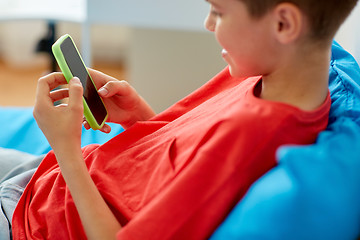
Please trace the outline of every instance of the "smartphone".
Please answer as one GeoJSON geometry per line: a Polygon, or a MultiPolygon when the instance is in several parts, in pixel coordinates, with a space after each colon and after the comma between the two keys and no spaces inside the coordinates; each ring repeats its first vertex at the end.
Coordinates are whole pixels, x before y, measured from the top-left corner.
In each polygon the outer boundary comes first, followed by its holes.
{"type": "Polygon", "coordinates": [[[83,93],[84,115],[91,128],[95,130],[102,128],[108,116],[108,114],[104,104],[101,98],[98,94],[97,89],[85,65],[73,40],[70,35],[66,34],[58,39],[53,45],[52,48],[53,54],[64,76],[68,82],[74,77],[78,77],[80,80],[84,90],[83,93]]]}

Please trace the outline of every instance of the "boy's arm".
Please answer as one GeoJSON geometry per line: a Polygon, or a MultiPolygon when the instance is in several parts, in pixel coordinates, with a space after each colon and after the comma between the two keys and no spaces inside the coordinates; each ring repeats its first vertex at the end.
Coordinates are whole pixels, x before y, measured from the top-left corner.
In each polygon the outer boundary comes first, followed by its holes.
{"type": "Polygon", "coordinates": [[[81,148],[81,132],[83,116],[82,87],[80,81],[76,78],[71,80],[69,84],[69,90],[63,89],[64,90],[50,91],[61,85],[67,83],[62,74],[55,73],[39,79],[34,110],[34,116],[40,128],[43,132],[53,149],[65,180],[73,198],[88,238],[91,239],[114,239],[117,232],[121,227],[97,189],[91,178],[83,158],[81,148]],[[54,102],[64,98],[69,96],[69,101],[68,105],[64,105],[54,106],[54,102]]]}
{"type": "Polygon", "coordinates": [[[115,239],[116,234],[121,228],[121,226],[103,199],[91,178],[82,156],[82,152],[77,149],[69,149],[63,154],[56,154],[56,156],[60,166],[62,174],[70,191],[80,217],[88,239],[115,239]]]}

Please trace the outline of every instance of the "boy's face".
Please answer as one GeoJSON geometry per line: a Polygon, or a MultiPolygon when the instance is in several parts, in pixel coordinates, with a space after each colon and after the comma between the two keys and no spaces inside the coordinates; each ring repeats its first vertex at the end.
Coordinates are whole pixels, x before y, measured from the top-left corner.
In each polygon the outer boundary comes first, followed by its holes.
{"type": "Polygon", "coordinates": [[[261,75],[266,75],[270,71],[272,60],[275,56],[272,51],[271,38],[271,25],[269,19],[270,13],[259,19],[255,19],[250,16],[244,3],[239,0],[207,0],[211,5],[210,12],[205,22],[205,26],[209,31],[214,32],[216,39],[223,48],[222,55],[224,59],[229,65],[231,75],[239,77],[247,77],[261,75]]]}

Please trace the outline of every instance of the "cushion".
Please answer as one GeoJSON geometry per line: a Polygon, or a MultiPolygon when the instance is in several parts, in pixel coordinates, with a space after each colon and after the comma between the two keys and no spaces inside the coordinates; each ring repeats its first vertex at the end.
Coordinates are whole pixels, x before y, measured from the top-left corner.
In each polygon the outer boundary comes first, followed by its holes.
{"type": "MultiPolygon", "coordinates": [[[[0,107],[0,125],[2,128],[0,138],[0,147],[14,149],[36,155],[40,155],[49,152],[51,148],[45,137],[37,125],[32,113],[34,108],[28,107],[29,108],[13,107],[0,107]]],[[[92,143],[102,144],[123,131],[123,129],[120,125],[114,124],[109,124],[112,129],[111,133],[106,134],[99,131],[87,130],[83,127],[82,134],[82,147],[92,143]]]]}

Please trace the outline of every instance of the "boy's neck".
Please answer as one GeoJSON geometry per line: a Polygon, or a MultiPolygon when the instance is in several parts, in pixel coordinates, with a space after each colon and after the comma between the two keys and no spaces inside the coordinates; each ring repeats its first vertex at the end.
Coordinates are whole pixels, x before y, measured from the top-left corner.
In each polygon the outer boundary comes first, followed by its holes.
{"type": "Polygon", "coordinates": [[[323,104],[327,96],[328,92],[329,65],[330,63],[330,48],[321,51],[317,50],[299,54],[295,58],[295,54],[287,58],[282,59],[279,66],[275,71],[268,75],[263,75],[262,88],[260,97],[267,100],[283,102],[300,108],[304,110],[314,110],[323,104]]]}

